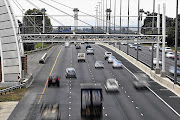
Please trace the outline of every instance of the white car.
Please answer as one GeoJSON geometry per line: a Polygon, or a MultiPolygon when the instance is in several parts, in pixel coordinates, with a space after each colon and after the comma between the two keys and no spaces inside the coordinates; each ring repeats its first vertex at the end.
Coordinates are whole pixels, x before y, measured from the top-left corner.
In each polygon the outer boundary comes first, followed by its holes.
{"type": "Polygon", "coordinates": [[[146,74],[142,73],[135,73],[133,84],[136,89],[140,89],[148,87],[150,87],[149,80],[149,78],[146,74]]]}
{"type": "Polygon", "coordinates": [[[94,49],[92,48],[87,48],[87,55],[90,54],[94,55],[94,49]]]}
{"type": "Polygon", "coordinates": [[[112,66],[114,68],[123,68],[123,66],[122,62],[118,60],[114,60],[112,66]]]}
{"type": "Polygon", "coordinates": [[[172,51],[170,47],[165,47],[165,53],[169,52],[173,52],[172,51]]]}
{"type": "Polygon", "coordinates": [[[113,62],[116,58],[113,56],[109,56],[108,59],[108,63],[113,63],[113,62]]]}
{"type": "Polygon", "coordinates": [[[96,61],[95,64],[95,68],[104,68],[104,63],[101,61],[96,61]]]}
{"type": "Polygon", "coordinates": [[[112,56],[112,52],[105,52],[104,57],[105,60],[108,59],[109,56],[112,56]]]}
{"type": "Polygon", "coordinates": [[[119,92],[119,88],[118,81],[113,78],[108,78],[110,79],[107,79],[105,87],[105,90],[108,92],[119,92]]]}
{"type": "MultiPolygon", "coordinates": [[[[156,65],[157,62],[157,58],[154,58],[153,60],[153,64],[156,65]]],[[[162,65],[162,62],[159,58],[159,65],[162,65]]]]}
{"type": "Polygon", "coordinates": [[[166,55],[167,58],[170,58],[175,56],[176,55],[172,52],[167,52],[166,55]]]}
{"type": "Polygon", "coordinates": [[[135,48],[136,45],[132,44],[130,44],[130,48],[135,48]]]}

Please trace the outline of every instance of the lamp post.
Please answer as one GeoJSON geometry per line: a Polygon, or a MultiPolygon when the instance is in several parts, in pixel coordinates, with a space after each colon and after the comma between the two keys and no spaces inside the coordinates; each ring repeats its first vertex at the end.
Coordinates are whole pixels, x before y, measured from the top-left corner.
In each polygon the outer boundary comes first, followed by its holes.
{"type": "Polygon", "coordinates": [[[175,62],[175,68],[174,71],[175,69],[174,74],[174,84],[177,84],[177,54],[178,40],[178,0],[176,2],[176,15],[175,28],[175,60],[174,58],[175,62]]]}
{"type": "MultiPolygon", "coordinates": [[[[43,14],[43,33],[45,33],[45,15],[46,9],[44,8],[42,8],[41,11],[43,14]]],[[[42,43],[42,50],[43,48],[43,41],[42,43]]]]}
{"type": "Polygon", "coordinates": [[[107,31],[106,31],[108,35],[110,32],[111,26],[110,25],[111,19],[110,21],[111,15],[111,11],[112,13],[111,9],[107,9],[106,11],[106,15],[107,25],[107,31]]]}

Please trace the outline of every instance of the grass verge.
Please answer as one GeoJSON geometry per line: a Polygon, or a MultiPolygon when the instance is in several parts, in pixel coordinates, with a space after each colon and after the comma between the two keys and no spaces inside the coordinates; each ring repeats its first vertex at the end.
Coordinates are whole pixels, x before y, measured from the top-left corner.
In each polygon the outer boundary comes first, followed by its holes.
{"type": "MultiPolygon", "coordinates": [[[[22,89],[10,90],[12,91],[5,93],[7,94],[3,93],[3,95],[0,95],[0,102],[16,101],[20,101],[23,97],[27,90],[27,88],[20,88],[22,89]]],[[[0,89],[4,89],[5,88],[1,88],[0,86],[0,89]]]]}

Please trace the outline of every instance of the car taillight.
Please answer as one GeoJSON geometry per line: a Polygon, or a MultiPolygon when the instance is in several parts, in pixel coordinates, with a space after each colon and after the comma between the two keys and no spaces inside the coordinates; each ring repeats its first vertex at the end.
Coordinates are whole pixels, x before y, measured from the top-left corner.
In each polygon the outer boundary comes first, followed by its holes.
{"type": "Polygon", "coordinates": [[[49,82],[50,78],[50,76],[48,79],[49,82]]]}

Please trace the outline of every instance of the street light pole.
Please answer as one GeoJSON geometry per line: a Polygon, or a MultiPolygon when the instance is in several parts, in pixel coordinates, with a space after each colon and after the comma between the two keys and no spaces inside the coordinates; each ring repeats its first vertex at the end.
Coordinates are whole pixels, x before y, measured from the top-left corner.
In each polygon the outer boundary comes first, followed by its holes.
{"type": "Polygon", "coordinates": [[[165,17],[166,9],[166,5],[164,2],[163,6],[163,10],[162,21],[162,30],[163,38],[162,51],[162,64],[161,77],[166,77],[165,64],[165,47],[166,33],[166,15],[165,17]]]}
{"type": "Polygon", "coordinates": [[[115,32],[115,20],[116,16],[115,18],[116,12],[116,0],[115,0],[114,7],[114,34],[115,32]]]}
{"type": "MultiPolygon", "coordinates": [[[[41,9],[42,14],[43,12],[43,33],[45,33],[45,15],[46,9],[44,7],[43,9],[41,9]]],[[[43,48],[43,41],[42,43],[42,50],[43,48]]]]}
{"type": "Polygon", "coordinates": [[[120,34],[121,32],[121,16],[122,4],[122,0],[120,0],[120,34]]]}
{"type": "MultiPolygon", "coordinates": [[[[156,74],[160,74],[159,61],[159,45],[160,37],[158,36],[158,39],[156,51],[156,57],[157,59],[155,72],[156,74]]],[[[161,33],[160,32],[160,3],[158,6],[158,10],[157,21],[158,35],[161,33]]]]}
{"type": "Polygon", "coordinates": [[[178,40],[178,0],[176,2],[176,15],[175,28],[175,60],[174,58],[175,62],[175,68],[174,71],[175,69],[174,74],[174,84],[177,84],[177,54],[178,40]]]}

